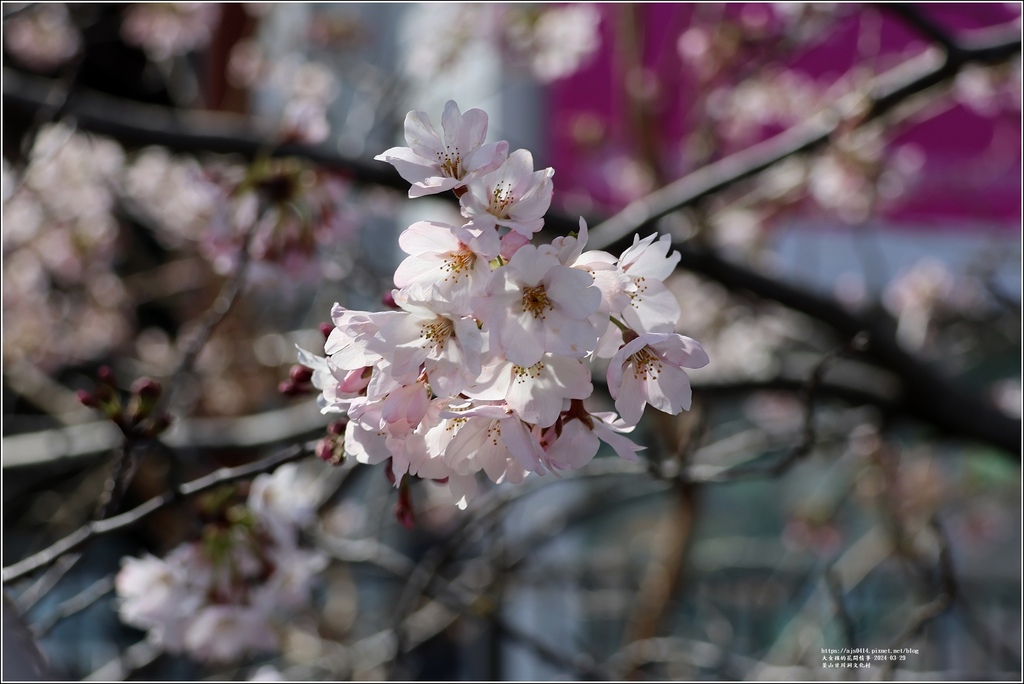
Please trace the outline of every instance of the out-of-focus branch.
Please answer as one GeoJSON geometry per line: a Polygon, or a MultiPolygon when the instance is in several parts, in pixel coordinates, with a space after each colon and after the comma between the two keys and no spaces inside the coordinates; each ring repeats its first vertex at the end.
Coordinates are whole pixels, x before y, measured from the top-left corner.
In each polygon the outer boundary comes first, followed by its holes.
{"type": "Polygon", "coordinates": [[[871,85],[869,105],[863,106],[859,95],[840,102],[834,111],[819,114],[777,136],[706,166],[630,204],[619,213],[592,229],[590,247],[597,249],[624,249],[634,233],[651,228],[658,219],[695,204],[742,181],[752,177],[790,157],[811,151],[827,143],[842,128],[866,123],[881,116],[913,96],[954,77],[965,65],[973,63],[992,64],[1007,61],[1021,52],[1020,27],[1015,24],[985,31],[985,36],[965,44],[961,50],[938,60],[933,54],[925,53],[878,77],[871,85]]]}
{"type": "MultiPolygon", "coordinates": [[[[235,154],[251,161],[267,151],[266,142],[271,133],[262,130],[248,117],[218,112],[182,111],[114,97],[84,88],[76,88],[64,111],[73,118],[78,129],[110,137],[128,146],[159,145],[178,152],[193,154],[235,154]]],[[[343,155],[332,145],[310,146],[291,143],[275,147],[269,152],[272,157],[296,157],[338,172],[357,184],[392,188],[405,193],[410,185],[388,164],[359,157],[343,155]]],[[[47,105],[48,94],[53,86],[52,79],[33,76],[11,69],[3,69],[3,108],[31,115],[47,105]]],[[[545,220],[548,229],[563,235],[578,228],[578,219],[550,213],[545,220]]],[[[458,201],[449,193],[438,197],[451,201],[458,201]]]]}
{"type": "Polygon", "coordinates": [[[894,373],[901,379],[903,387],[902,401],[898,405],[899,412],[920,420],[945,433],[986,442],[1004,450],[1006,457],[1019,461],[1021,423],[992,406],[969,390],[941,375],[902,348],[895,338],[894,326],[884,316],[861,314],[848,310],[835,300],[763,275],[728,261],[712,251],[683,246],[679,249],[682,256],[680,266],[706,276],[733,290],[750,292],[761,298],[773,300],[825,323],[847,339],[866,331],[870,340],[865,356],[894,373]]]}
{"type": "MultiPolygon", "coordinates": [[[[270,132],[259,130],[248,117],[220,112],[196,111],[183,111],[117,98],[79,87],[72,95],[64,111],[74,118],[79,129],[113,138],[126,145],[135,146],[159,145],[178,152],[193,153],[235,154],[251,160],[266,152],[270,132]]],[[[380,162],[340,154],[330,145],[314,146],[286,144],[274,148],[269,154],[276,157],[299,157],[321,166],[343,172],[357,182],[406,190],[408,185],[391,166],[380,162]]],[[[52,80],[33,76],[11,69],[3,69],[3,106],[27,113],[33,113],[46,105],[46,98],[52,86],[52,80]]]]}
{"type": "Polygon", "coordinates": [[[82,679],[86,681],[124,681],[134,672],[152,663],[163,654],[163,650],[157,645],[148,640],[143,640],[134,644],[116,657],[82,679]]]}
{"type": "Polygon", "coordinates": [[[951,34],[933,21],[924,14],[919,6],[908,3],[879,3],[877,7],[897,17],[905,24],[924,37],[941,46],[948,53],[958,53],[961,49],[951,34]]]}
{"type": "Polygon", "coordinates": [[[181,499],[189,498],[222,485],[271,471],[283,464],[306,457],[311,453],[312,444],[295,446],[252,463],[232,468],[222,468],[208,475],[181,485],[172,491],[168,491],[147,501],[136,508],[116,516],[91,522],[43,550],[3,569],[2,580],[4,584],[12,582],[52,563],[65,554],[77,550],[94,539],[134,525],[181,499]]]}
{"type": "Polygon", "coordinates": [[[114,576],[107,576],[98,580],[82,591],[61,603],[48,614],[46,618],[32,627],[33,632],[39,637],[44,636],[61,621],[86,609],[93,605],[114,589],[114,576]]]}
{"type": "MultiPolygon", "coordinates": [[[[257,448],[271,446],[308,436],[327,425],[327,417],[320,413],[314,402],[310,401],[283,408],[247,416],[232,418],[193,418],[176,421],[161,438],[162,442],[174,448],[257,448]]],[[[70,427],[3,437],[3,469],[48,465],[51,466],[60,461],[76,462],[116,448],[122,435],[112,423],[106,420],[70,427]]]]}

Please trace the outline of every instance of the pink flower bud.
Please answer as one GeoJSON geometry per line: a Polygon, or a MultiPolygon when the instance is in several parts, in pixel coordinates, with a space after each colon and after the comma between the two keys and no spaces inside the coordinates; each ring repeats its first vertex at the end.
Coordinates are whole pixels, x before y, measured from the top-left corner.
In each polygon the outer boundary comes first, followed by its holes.
{"type": "Polygon", "coordinates": [[[407,483],[403,482],[403,484],[400,488],[399,493],[399,498],[395,510],[396,519],[406,530],[412,530],[415,525],[415,517],[410,494],[410,489],[407,483]]]}
{"type": "Polygon", "coordinates": [[[112,370],[109,366],[103,365],[97,371],[97,378],[104,383],[112,386],[116,385],[116,380],[112,370]]]}
{"type": "Polygon", "coordinates": [[[156,399],[162,394],[162,387],[160,383],[148,377],[144,376],[137,379],[132,385],[131,389],[132,393],[137,395],[142,399],[156,399]]]}
{"type": "Polygon", "coordinates": [[[312,369],[301,365],[293,365],[290,370],[289,375],[290,378],[293,382],[298,384],[307,383],[311,381],[313,373],[312,369]]]}

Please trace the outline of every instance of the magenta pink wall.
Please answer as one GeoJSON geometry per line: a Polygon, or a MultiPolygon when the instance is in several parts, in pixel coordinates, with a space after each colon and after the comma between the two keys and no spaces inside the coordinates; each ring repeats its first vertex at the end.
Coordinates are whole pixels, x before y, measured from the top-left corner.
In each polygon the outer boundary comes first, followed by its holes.
{"type": "MultiPolygon", "coordinates": [[[[932,118],[913,125],[893,138],[893,149],[910,144],[923,154],[924,164],[904,194],[883,212],[894,223],[969,228],[983,223],[1019,231],[1021,216],[1021,123],[1019,105],[984,113],[954,102],[932,118]]],[[[574,75],[550,85],[551,162],[557,170],[556,200],[571,204],[573,195],[586,194],[594,200],[593,212],[604,213],[622,207],[629,198],[615,192],[607,179],[607,167],[634,148],[635,138],[629,120],[623,88],[623,5],[596,5],[602,16],[602,48],[574,75]],[[597,118],[604,125],[600,144],[582,148],[572,139],[571,128],[581,115],[597,118]]],[[[656,147],[661,153],[666,174],[675,179],[689,171],[682,161],[680,143],[689,125],[687,120],[698,84],[679,58],[675,42],[699,11],[706,21],[717,11],[736,17],[742,12],[761,12],[773,26],[771,6],[736,3],[727,5],[647,4],[635,6],[646,32],[642,64],[657,76],[660,86],[654,110],[656,147]]],[[[864,59],[858,54],[858,34],[873,21],[878,28],[878,60],[883,70],[924,49],[928,43],[885,9],[844,7],[849,14],[832,25],[827,39],[789,59],[788,67],[826,85],[864,59]]],[[[920,11],[957,34],[1014,20],[1020,12],[1002,3],[918,4],[920,11]]],[[[762,130],[761,139],[777,134],[778,130],[762,130]]],[[[1015,100],[1013,94],[1001,93],[1002,102],[1015,100]]]]}

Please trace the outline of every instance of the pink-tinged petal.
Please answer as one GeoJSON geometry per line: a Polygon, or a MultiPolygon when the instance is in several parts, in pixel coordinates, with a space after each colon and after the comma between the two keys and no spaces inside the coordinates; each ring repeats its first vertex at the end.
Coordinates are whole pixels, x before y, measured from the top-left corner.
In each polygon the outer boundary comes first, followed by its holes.
{"type": "Polygon", "coordinates": [[[362,369],[355,369],[347,373],[338,386],[338,391],[346,393],[356,393],[360,392],[368,386],[369,380],[369,373],[367,367],[362,369]]]}
{"type": "Polygon", "coordinates": [[[350,420],[346,428],[344,449],[347,457],[355,458],[357,462],[365,464],[374,465],[382,462],[391,456],[386,444],[384,435],[376,430],[369,429],[356,421],[350,420]]]}
{"type": "MultiPolygon", "coordinates": [[[[594,285],[601,294],[601,303],[598,310],[607,315],[618,315],[630,304],[629,292],[631,281],[618,270],[605,264],[592,264],[586,268],[594,280],[594,285]]],[[[576,268],[582,268],[578,264],[576,268]]]]}
{"type": "Polygon", "coordinates": [[[636,425],[642,416],[647,400],[646,388],[643,380],[634,374],[634,368],[631,366],[624,369],[622,381],[615,398],[615,406],[623,420],[629,425],[636,425]]]}
{"type": "Polygon", "coordinates": [[[630,307],[622,311],[625,322],[639,331],[652,332],[667,332],[673,330],[680,317],[680,306],[674,294],[659,281],[649,280],[632,293],[630,307]]]}
{"type": "Polygon", "coordinates": [[[485,174],[496,170],[508,157],[508,144],[506,140],[480,146],[470,154],[464,161],[466,167],[469,172],[466,176],[474,176],[485,174]]]}
{"type": "Polygon", "coordinates": [[[682,368],[701,368],[709,364],[709,359],[705,350],[696,340],[679,334],[674,334],[664,342],[657,342],[650,344],[656,353],[674,366],[682,368]]]}
{"type": "Polygon", "coordinates": [[[593,324],[589,319],[577,320],[553,312],[547,316],[546,324],[545,350],[550,352],[575,358],[581,358],[593,350],[597,342],[597,333],[593,324]]]}
{"type": "Polygon", "coordinates": [[[298,361],[300,364],[315,371],[318,371],[330,373],[331,371],[326,358],[315,355],[296,345],[298,361]]]}
{"type": "Polygon", "coordinates": [[[474,457],[485,439],[490,421],[485,419],[467,420],[451,440],[444,454],[444,459],[452,470],[461,475],[469,475],[477,470],[477,465],[474,461],[474,457]]]}
{"type": "Polygon", "coordinates": [[[443,261],[437,258],[426,259],[421,256],[409,256],[400,263],[394,275],[394,283],[397,288],[405,288],[415,283],[428,282],[434,280],[439,272],[443,261]]]}
{"type": "Polygon", "coordinates": [[[459,241],[454,232],[454,227],[446,223],[429,221],[421,221],[413,224],[401,233],[399,237],[399,247],[408,254],[415,255],[429,253],[444,253],[459,250],[459,241]]]}
{"type": "Polygon", "coordinates": [[[546,451],[547,460],[560,469],[578,469],[588,464],[596,455],[600,445],[600,441],[593,431],[580,421],[575,419],[567,422],[563,425],[562,433],[552,445],[546,451]]]}
{"type": "MultiPolygon", "coordinates": [[[[483,110],[473,108],[461,115],[461,120],[455,130],[455,135],[452,140],[453,144],[464,156],[484,144],[488,127],[488,116],[483,110]]],[[[448,125],[444,124],[447,138],[448,132],[448,125]]],[[[445,115],[449,111],[446,105],[445,115]]]]}
{"type": "Polygon", "coordinates": [[[500,238],[500,255],[507,260],[511,260],[516,253],[524,246],[530,243],[530,237],[519,232],[511,231],[500,238]]]}
{"type": "Polygon", "coordinates": [[[533,173],[534,165],[532,154],[528,149],[518,149],[511,153],[495,175],[494,181],[510,183],[514,190],[527,187],[533,173]]]}
{"type": "Polygon", "coordinates": [[[530,423],[545,427],[552,425],[557,419],[562,409],[563,398],[556,388],[549,387],[549,383],[538,382],[531,375],[535,373],[545,373],[536,367],[518,369],[513,375],[511,384],[507,393],[506,400],[510,408],[524,420],[530,423]]]}
{"type": "Polygon", "coordinates": [[[534,245],[527,245],[518,250],[508,265],[510,278],[514,277],[516,282],[524,286],[535,287],[543,280],[550,270],[556,267],[562,268],[553,254],[541,254],[534,245]]]}
{"type": "MultiPolygon", "coordinates": [[[[620,330],[610,320],[604,323],[604,332],[601,331],[598,343],[594,351],[594,356],[598,358],[612,358],[623,344],[623,338],[620,330]]],[[[602,328],[598,327],[599,333],[602,328]]]]}
{"type": "Polygon", "coordinates": [[[634,242],[634,246],[626,250],[620,258],[620,264],[634,278],[642,276],[650,280],[662,281],[671,274],[680,259],[680,254],[676,252],[668,253],[671,247],[671,237],[667,235],[661,235],[657,242],[653,242],[653,236],[649,236],[641,243],[634,242]]]}
{"type": "Polygon", "coordinates": [[[332,362],[339,368],[347,370],[372,366],[382,359],[381,355],[370,351],[357,344],[349,344],[349,345],[336,349],[332,352],[330,357],[332,362]]]}
{"type": "Polygon", "coordinates": [[[499,252],[500,246],[498,232],[493,226],[478,228],[477,223],[471,222],[460,228],[455,229],[456,236],[475,254],[482,257],[481,261],[493,259],[499,252]]]}
{"type": "Polygon", "coordinates": [[[496,224],[509,228],[517,233],[529,238],[535,233],[542,229],[544,222],[542,218],[538,218],[530,220],[524,219],[519,220],[511,219],[499,219],[496,224]]]}
{"type": "Polygon", "coordinates": [[[523,425],[519,418],[514,416],[501,421],[501,438],[508,451],[525,470],[541,473],[546,472],[541,461],[543,454],[537,441],[523,425]]]}
{"type": "MultiPolygon", "coordinates": [[[[410,181],[412,184],[409,190],[408,196],[413,199],[430,195],[442,193],[455,188],[459,186],[459,180],[454,178],[439,176],[430,176],[418,181],[410,181]]],[[[400,175],[402,175],[400,168],[399,170],[400,175]]]]}
{"type": "Polygon", "coordinates": [[[415,154],[428,159],[434,159],[443,148],[440,137],[434,128],[425,112],[419,111],[412,111],[407,114],[404,125],[406,142],[415,154]]]}
{"type": "Polygon", "coordinates": [[[497,344],[508,360],[518,365],[525,367],[531,366],[541,360],[545,351],[546,337],[544,322],[538,317],[529,312],[522,312],[513,317],[509,315],[502,326],[498,329],[497,344]]]}
{"type": "Polygon", "coordinates": [[[483,347],[483,336],[473,318],[461,317],[454,320],[454,332],[457,342],[463,353],[467,366],[467,370],[475,376],[480,373],[480,357],[483,347]]]}
{"type": "Polygon", "coordinates": [[[387,425],[389,433],[395,436],[401,436],[410,432],[418,425],[425,415],[429,406],[429,397],[425,387],[421,382],[404,386],[390,393],[384,401],[381,414],[387,425]]]}
{"type": "Polygon", "coordinates": [[[475,476],[471,475],[463,475],[453,474],[449,476],[448,484],[452,497],[453,501],[460,510],[465,510],[477,491],[477,485],[475,476]]]}
{"type": "Polygon", "coordinates": [[[604,424],[599,421],[595,421],[593,432],[603,441],[610,445],[619,457],[636,463],[639,459],[636,453],[646,449],[646,447],[637,445],[625,436],[614,431],[604,424]]]}
{"type": "Polygon", "coordinates": [[[532,184],[524,195],[516,197],[516,201],[509,209],[509,216],[512,220],[526,222],[541,218],[549,209],[553,194],[553,184],[551,179],[553,175],[553,169],[548,168],[534,173],[531,177],[532,184]]]}
{"type": "Polygon", "coordinates": [[[558,306],[559,311],[572,318],[582,320],[587,318],[599,309],[601,301],[600,291],[593,287],[593,277],[586,271],[560,265],[556,265],[549,270],[545,278],[547,297],[558,306]]]}
{"type": "MultiPolygon", "coordinates": [[[[504,401],[489,403],[475,402],[470,406],[457,411],[450,412],[450,416],[459,417],[471,418],[482,417],[491,420],[508,418],[508,411],[504,401]]],[[[442,412],[442,417],[448,416],[449,412],[442,412]]]]}
{"type": "Polygon", "coordinates": [[[444,144],[447,149],[451,149],[453,153],[459,148],[460,136],[463,125],[463,117],[456,102],[450,99],[446,104],[442,115],[441,122],[444,133],[444,144]]]}
{"type": "Polygon", "coordinates": [[[570,358],[549,354],[544,357],[543,362],[546,372],[545,377],[549,377],[556,383],[558,388],[557,393],[562,397],[572,399],[585,399],[593,393],[593,388],[589,366],[580,359],[570,358]]]}
{"type": "Polygon", "coordinates": [[[662,364],[656,379],[650,375],[646,382],[646,389],[649,403],[659,410],[672,415],[678,414],[682,410],[689,410],[691,403],[691,386],[687,375],[683,370],[667,364],[662,364]]]}
{"type": "Polygon", "coordinates": [[[464,393],[471,398],[486,401],[503,401],[508,391],[512,377],[512,364],[503,359],[496,362],[484,365],[472,385],[464,389],[464,393]]]}

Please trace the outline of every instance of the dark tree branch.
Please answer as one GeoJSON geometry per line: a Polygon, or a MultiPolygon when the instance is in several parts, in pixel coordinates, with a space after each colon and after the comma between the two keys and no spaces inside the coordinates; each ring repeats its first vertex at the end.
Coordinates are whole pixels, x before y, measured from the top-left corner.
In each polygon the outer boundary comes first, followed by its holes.
{"type": "Polygon", "coordinates": [[[941,46],[947,54],[958,53],[962,50],[952,35],[946,30],[926,16],[918,5],[907,3],[879,3],[877,7],[897,17],[905,24],[927,39],[941,46]]]}
{"type": "Polygon", "coordinates": [[[3,569],[2,581],[5,585],[51,564],[63,555],[75,551],[94,539],[134,525],[181,499],[188,498],[235,481],[250,478],[262,473],[271,471],[283,464],[306,457],[311,453],[312,445],[298,445],[249,464],[230,468],[222,468],[210,474],[187,483],[153,498],[133,509],[119,515],[89,523],[45,549],[3,569]]]}
{"type": "Polygon", "coordinates": [[[855,108],[852,103],[829,112],[823,112],[777,136],[706,166],[636,201],[592,230],[590,248],[614,251],[626,248],[635,233],[653,228],[657,220],[682,209],[696,205],[705,199],[761,172],[790,157],[812,151],[829,142],[834,135],[850,125],[862,125],[883,115],[913,96],[954,77],[962,67],[970,63],[992,64],[1008,60],[1021,52],[1020,28],[1014,25],[987,31],[985,41],[978,40],[937,64],[934,56],[926,53],[876,78],[870,86],[871,100],[860,116],[840,115],[841,110],[855,108]]]}

